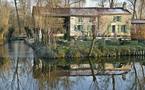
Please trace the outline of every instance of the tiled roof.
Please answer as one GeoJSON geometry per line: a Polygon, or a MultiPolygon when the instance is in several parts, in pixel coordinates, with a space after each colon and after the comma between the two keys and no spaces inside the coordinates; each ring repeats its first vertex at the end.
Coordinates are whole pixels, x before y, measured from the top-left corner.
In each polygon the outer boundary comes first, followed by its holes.
{"type": "Polygon", "coordinates": [[[46,7],[38,7],[34,6],[33,9],[33,14],[49,15],[56,16],[90,16],[105,15],[127,15],[125,14],[129,15],[131,13],[127,10],[122,8],[102,8],[90,7],[74,8],[55,8],[51,9],[46,7]]]}
{"type": "Polygon", "coordinates": [[[135,19],[131,21],[131,24],[145,24],[145,19],[135,19]]]}

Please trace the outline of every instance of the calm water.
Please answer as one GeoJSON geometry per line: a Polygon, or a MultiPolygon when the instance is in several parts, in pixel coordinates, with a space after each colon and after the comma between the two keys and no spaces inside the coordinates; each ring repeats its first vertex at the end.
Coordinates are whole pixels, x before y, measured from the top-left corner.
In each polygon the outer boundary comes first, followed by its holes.
{"type": "Polygon", "coordinates": [[[8,44],[3,47],[1,45],[0,50],[0,90],[145,90],[145,68],[144,70],[145,61],[144,57],[133,57],[127,58],[123,57],[116,59],[115,58],[91,60],[88,59],[84,60],[78,60],[76,59],[72,61],[73,60],[44,60],[38,59],[31,48],[26,45],[21,41],[22,42],[19,41],[8,44]]]}

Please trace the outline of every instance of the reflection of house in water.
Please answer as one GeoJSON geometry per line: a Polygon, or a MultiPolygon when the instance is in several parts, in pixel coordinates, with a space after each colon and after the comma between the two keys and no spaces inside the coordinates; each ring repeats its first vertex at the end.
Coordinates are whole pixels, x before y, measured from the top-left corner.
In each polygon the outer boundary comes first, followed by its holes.
{"type": "MultiPolygon", "coordinates": [[[[100,65],[98,64],[94,64],[92,68],[93,68],[95,74],[98,75],[121,75],[127,73],[131,70],[131,64],[127,64],[117,63],[114,64],[110,63],[105,63],[104,66],[100,67],[100,65]]],[[[63,69],[63,73],[66,75],[73,76],[85,76],[92,75],[92,72],[90,68],[91,68],[90,65],[91,64],[70,64],[70,70],[68,71],[64,71],[63,69]]]]}
{"type": "Polygon", "coordinates": [[[130,64],[125,65],[127,64],[117,63],[114,64],[108,63],[105,64],[105,69],[108,70],[127,70],[131,68],[131,64],[129,65],[130,64]]]}
{"type": "MultiPolygon", "coordinates": [[[[71,64],[70,67],[70,69],[89,69],[90,68],[90,64],[71,64]]],[[[94,64],[93,67],[95,70],[97,68],[97,64],[94,64]]]]}
{"type": "MultiPolygon", "coordinates": [[[[50,73],[54,73],[54,72],[59,76],[88,76],[92,75],[92,70],[93,70],[95,75],[120,75],[128,73],[131,69],[132,64],[125,62],[107,63],[103,63],[105,62],[99,63],[95,63],[91,64],[86,62],[86,63],[79,64],[75,63],[64,64],[62,66],[61,62],[59,65],[59,62],[52,62],[54,63],[50,62],[52,63],[48,62],[50,63],[43,62],[42,64],[42,68],[41,68],[38,70],[42,69],[41,71],[45,72],[43,71],[46,70],[44,71],[50,73]]],[[[34,71],[37,71],[38,68],[34,68],[34,71]]],[[[39,64],[40,63],[36,63],[34,64],[39,64]]],[[[33,65],[35,66],[37,65],[33,65]]]]}

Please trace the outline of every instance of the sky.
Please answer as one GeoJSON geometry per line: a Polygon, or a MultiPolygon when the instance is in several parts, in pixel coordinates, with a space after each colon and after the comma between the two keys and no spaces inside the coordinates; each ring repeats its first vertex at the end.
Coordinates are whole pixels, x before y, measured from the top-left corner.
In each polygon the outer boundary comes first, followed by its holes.
{"type": "MultiPolygon", "coordinates": [[[[86,4],[85,7],[94,7],[98,4],[95,2],[98,0],[86,0],[86,4]]],[[[14,0],[7,0],[10,2],[14,4],[14,0]]],[[[32,5],[36,5],[36,3],[32,1],[32,5]]]]}
{"type": "MultiPolygon", "coordinates": [[[[93,7],[97,6],[97,1],[99,0],[86,0],[86,5],[84,6],[89,7],[93,7]]],[[[127,0],[125,0],[116,0],[119,2],[123,2],[127,0]]]]}
{"type": "MultiPolygon", "coordinates": [[[[86,0],[86,4],[85,7],[93,7],[97,6],[97,1],[99,0],[86,0]]],[[[14,0],[7,0],[10,2],[14,2],[14,0]]],[[[126,0],[119,0],[117,1],[123,2],[126,0]]],[[[32,4],[34,5],[37,4],[33,2],[32,4]]]]}
{"type": "Polygon", "coordinates": [[[89,6],[91,7],[95,7],[97,3],[96,2],[95,0],[86,0],[86,7],[90,7],[89,6]]]}

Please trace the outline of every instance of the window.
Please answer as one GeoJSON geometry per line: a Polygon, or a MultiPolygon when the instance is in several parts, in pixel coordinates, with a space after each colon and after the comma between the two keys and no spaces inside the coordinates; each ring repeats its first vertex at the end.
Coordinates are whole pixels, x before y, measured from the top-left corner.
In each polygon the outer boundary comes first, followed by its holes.
{"type": "Polygon", "coordinates": [[[74,28],[75,31],[83,31],[83,25],[75,25],[74,28]]]}
{"type": "Polygon", "coordinates": [[[121,28],[121,32],[127,33],[126,29],[126,25],[122,25],[121,28]]]}
{"type": "Polygon", "coordinates": [[[114,16],[113,21],[121,21],[121,16],[114,16]]]}
{"type": "Polygon", "coordinates": [[[112,25],[112,33],[115,33],[115,25],[112,25]]]}
{"type": "Polygon", "coordinates": [[[96,29],[95,25],[88,25],[87,28],[87,30],[92,31],[93,30],[94,31],[96,29]]]}
{"type": "Polygon", "coordinates": [[[87,28],[88,31],[91,31],[91,25],[88,25],[87,28]]]}
{"type": "Polygon", "coordinates": [[[78,29],[77,30],[77,25],[74,25],[74,30],[77,31],[78,29]]]}
{"type": "Polygon", "coordinates": [[[93,22],[93,18],[89,18],[89,22],[93,22]]]}
{"type": "Polygon", "coordinates": [[[78,22],[83,22],[83,18],[81,17],[79,17],[78,20],[78,22]]]}
{"type": "Polygon", "coordinates": [[[78,25],[78,29],[79,31],[83,31],[83,25],[78,25]]]}
{"type": "Polygon", "coordinates": [[[93,24],[91,29],[94,31],[95,31],[96,27],[95,29],[95,24],[94,26],[93,24]]]}

